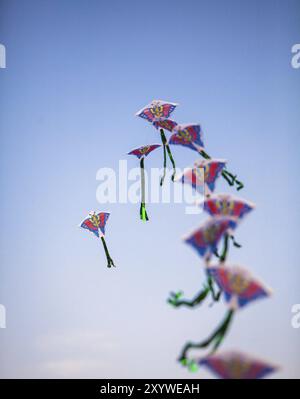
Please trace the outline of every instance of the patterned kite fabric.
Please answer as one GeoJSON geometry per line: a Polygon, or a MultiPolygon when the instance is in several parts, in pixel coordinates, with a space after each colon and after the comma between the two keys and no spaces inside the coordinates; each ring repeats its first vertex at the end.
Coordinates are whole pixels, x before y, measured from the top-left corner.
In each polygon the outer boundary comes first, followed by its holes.
{"type": "Polygon", "coordinates": [[[204,160],[195,162],[194,167],[185,169],[182,175],[177,178],[176,181],[180,181],[184,184],[190,184],[196,191],[202,192],[204,187],[206,189],[208,188],[209,192],[205,191],[206,196],[213,192],[215,188],[216,181],[226,164],[225,160],[212,159],[208,160],[204,160]]]}
{"type": "Polygon", "coordinates": [[[234,351],[235,352],[228,352],[210,355],[203,359],[200,359],[197,363],[201,366],[205,366],[213,372],[218,377],[225,379],[261,379],[274,372],[279,368],[267,362],[243,353],[234,351]]]}
{"type": "Polygon", "coordinates": [[[107,267],[115,266],[113,261],[109,253],[104,236],[105,234],[105,229],[106,223],[109,217],[110,213],[104,212],[97,212],[93,211],[91,212],[90,212],[87,218],[83,220],[83,221],[80,225],[80,227],[88,230],[94,234],[99,238],[100,237],[103,245],[107,260],[107,267]]]}
{"type": "Polygon", "coordinates": [[[243,218],[255,208],[254,204],[248,201],[233,196],[228,194],[217,194],[211,196],[204,201],[204,210],[212,216],[230,216],[239,219],[243,218]]]}
{"type": "Polygon", "coordinates": [[[80,226],[81,227],[90,231],[98,237],[99,237],[99,229],[101,233],[101,235],[105,235],[105,226],[108,219],[110,215],[110,213],[104,212],[100,212],[96,213],[95,211],[91,211],[86,219],[84,219],[80,226]]]}
{"type": "Polygon", "coordinates": [[[161,100],[153,100],[152,102],[144,107],[136,113],[136,116],[138,116],[148,121],[153,124],[155,122],[162,121],[166,119],[168,119],[171,114],[175,109],[178,104],[161,100]]]}
{"type": "Polygon", "coordinates": [[[183,239],[185,242],[190,245],[196,250],[199,255],[203,257],[209,256],[217,251],[217,246],[222,237],[227,233],[232,232],[237,226],[237,221],[233,218],[223,216],[225,217],[217,217],[211,218],[200,226],[198,229],[183,239]]]}
{"type": "Polygon", "coordinates": [[[156,129],[164,129],[170,131],[168,132],[172,132],[177,125],[177,122],[174,121],[169,119],[162,119],[164,120],[154,121],[153,124],[155,128],[156,126],[156,129]]]}
{"type": "Polygon", "coordinates": [[[175,132],[171,136],[169,140],[169,144],[176,145],[181,145],[196,151],[198,152],[204,147],[203,138],[203,133],[200,124],[181,124],[174,127],[172,131],[175,132]]]}
{"type": "Polygon", "coordinates": [[[214,279],[224,294],[225,300],[230,308],[233,309],[242,308],[248,304],[259,299],[265,298],[271,295],[271,290],[265,287],[262,283],[252,276],[248,270],[240,266],[232,265],[218,265],[214,266],[209,266],[207,271],[214,279]]]}
{"type": "Polygon", "coordinates": [[[144,221],[148,221],[149,220],[146,209],[145,200],[145,180],[144,161],[145,157],[149,155],[150,153],[162,145],[158,144],[153,144],[151,145],[143,146],[135,149],[129,152],[128,155],[133,155],[137,156],[140,160],[141,180],[141,194],[140,215],[140,219],[144,221]]]}
{"type": "Polygon", "coordinates": [[[129,152],[128,155],[134,155],[138,157],[139,158],[148,156],[151,152],[161,146],[160,144],[151,144],[153,145],[148,145],[137,148],[129,152]]]}

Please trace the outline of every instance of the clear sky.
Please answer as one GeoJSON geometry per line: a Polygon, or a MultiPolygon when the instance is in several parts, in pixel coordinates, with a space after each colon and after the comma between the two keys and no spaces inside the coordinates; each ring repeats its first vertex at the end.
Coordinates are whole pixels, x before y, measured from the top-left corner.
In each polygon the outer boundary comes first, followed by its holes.
{"type": "MultiPolygon", "coordinates": [[[[26,378],[68,377],[117,378],[183,377],[202,378],[211,376],[205,371],[190,375],[175,362],[184,341],[205,338],[225,312],[224,303],[209,308],[207,304],[196,310],[169,308],[165,301],[170,290],[182,289],[190,297],[200,288],[204,278],[201,259],[180,238],[204,220],[205,216],[186,215],[182,204],[150,204],[148,210],[152,221],[146,224],[138,220],[138,205],[130,204],[99,205],[96,198],[97,187],[96,172],[103,167],[117,168],[119,160],[128,158],[129,166],[137,166],[137,162],[125,154],[136,146],[156,142],[160,138],[150,125],[133,114],[155,97],[180,103],[173,117],[180,122],[201,122],[207,151],[217,157],[229,159],[230,169],[237,172],[245,184],[242,196],[256,203],[257,208],[239,228],[237,238],[243,245],[242,249],[230,249],[229,260],[246,266],[275,291],[273,297],[253,304],[238,314],[223,349],[236,349],[255,354],[282,366],[276,377],[300,377],[300,329],[291,328],[291,305],[300,302],[299,279],[299,157],[300,131],[299,108],[300,71],[291,67],[291,46],[300,42],[300,2],[296,0],[279,1],[155,0],[148,2],[134,1],[68,0],[0,0],[0,42],[7,47],[7,69],[0,69],[0,216],[0,301],[7,309],[7,329],[0,329],[0,376],[26,378]],[[107,243],[117,266],[115,270],[107,269],[101,245],[91,234],[76,227],[91,209],[110,210],[112,214],[107,225],[107,243]]],[[[189,166],[196,158],[192,151],[179,147],[173,151],[179,166],[189,166]]],[[[159,151],[146,161],[146,167],[161,166],[161,155],[159,151]]],[[[234,192],[221,181],[216,190],[234,192]]]]}

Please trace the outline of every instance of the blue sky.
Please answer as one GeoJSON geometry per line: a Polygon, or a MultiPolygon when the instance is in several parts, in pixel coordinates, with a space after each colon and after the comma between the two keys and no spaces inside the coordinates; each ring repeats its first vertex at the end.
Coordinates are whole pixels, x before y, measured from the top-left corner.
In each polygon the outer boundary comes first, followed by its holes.
{"type": "MultiPolygon", "coordinates": [[[[191,376],[175,362],[184,341],[205,337],[224,313],[224,304],[209,308],[207,304],[195,311],[169,308],[165,302],[170,290],[182,288],[188,297],[200,288],[203,278],[202,262],[192,250],[181,242],[181,237],[204,220],[205,216],[186,216],[183,204],[149,204],[150,223],[144,224],[138,220],[138,205],[114,204],[102,207],[112,212],[107,228],[107,242],[117,266],[116,270],[107,269],[101,245],[85,231],[78,229],[78,224],[91,209],[102,209],[96,198],[97,183],[96,174],[102,166],[117,169],[119,160],[133,147],[158,141],[157,132],[148,124],[133,114],[155,97],[180,103],[173,116],[179,122],[201,122],[207,151],[217,157],[229,159],[230,170],[235,170],[246,184],[242,196],[256,203],[258,209],[240,226],[237,237],[244,248],[231,250],[229,260],[246,266],[274,290],[273,298],[252,305],[239,313],[223,349],[237,349],[258,355],[282,366],[276,377],[300,377],[300,331],[291,327],[291,306],[300,302],[298,283],[300,278],[298,247],[299,195],[298,174],[300,71],[291,67],[291,47],[299,41],[300,1],[195,1],[116,1],[0,0],[0,42],[7,47],[7,69],[0,69],[0,179],[1,185],[0,210],[2,225],[0,236],[0,302],[7,308],[7,328],[0,330],[0,377],[95,377],[99,378],[210,377],[205,371],[191,376]]],[[[178,147],[173,151],[179,166],[189,166],[195,159],[194,152],[178,147]]],[[[158,151],[147,162],[147,167],[161,166],[161,155],[158,151]]],[[[232,191],[220,181],[217,191],[232,191]]],[[[136,166],[135,160],[128,158],[129,166],[136,166]]]]}

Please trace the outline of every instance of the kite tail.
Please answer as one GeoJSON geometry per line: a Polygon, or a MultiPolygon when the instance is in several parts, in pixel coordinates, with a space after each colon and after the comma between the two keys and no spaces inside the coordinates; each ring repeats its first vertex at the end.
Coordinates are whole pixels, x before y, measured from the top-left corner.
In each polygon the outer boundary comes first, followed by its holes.
{"type": "Polygon", "coordinates": [[[173,169],[172,178],[171,176],[172,181],[174,181],[176,173],[176,167],[174,159],[169,145],[167,142],[167,140],[163,129],[160,129],[162,143],[164,148],[164,169],[165,167],[165,151],[167,151],[167,153],[172,164],[173,169]]]}
{"type": "Polygon", "coordinates": [[[164,143],[163,146],[163,158],[164,156],[163,163],[163,176],[161,178],[160,182],[160,186],[162,186],[165,178],[166,172],[166,147],[164,143]]]}
{"type": "Polygon", "coordinates": [[[243,246],[237,242],[236,241],[234,236],[232,234],[230,237],[232,241],[234,246],[238,248],[240,248],[243,246]]]}
{"type": "Polygon", "coordinates": [[[183,299],[179,299],[183,296],[183,292],[179,292],[175,293],[171,292],[169,297],[167,301],[169,304],[175,307],[186,306],[192,308],[201,304],[202,302],[207,296],[210,291],[210,289],[208,285],[204,285],[203,289],[192,299],[191,300],[183,299]]]}
{"type": "Polygon", "coordinates": [[[224,236],[224,240],[223,249],[222,253],[219,258],[220,260],[220,262],[225,262],[225,259],[226,261],[229,245],[229,237],[230,237],[228,233],[225,233],[224,236]]]}
{"type": "Polygon", "coordinates": [[[144,157],[142,157],[140,161],[141,177],[141,198],[140,215],[140,219],[144,221],[148,221],[149,219],[146,211],[145,202],[145,181],[144,162],[144,157]]]}
{"type": "Polygon", "coordinates": [[[109,269],[112,265],[113,266],[115,267],[114,263],[109,253],[104,236],[101,236],[102,243],[104,248],[107,259],[107,266],[109,269]]]}
{"type": "MultiPolygon", "coordinates": [[[[222,177],[226,180],[229,185],[232,186],[236,183],[236,187],[237,191],[241,190],[244,186],[244,185],[241,181],[237,179],[237,175],[234,175],[230,172],[224,168],[221,173],[222,177]]],[[[199,152],[202,157],[206,159],[211,159],[210,155],[208,154],[202,149],[199,152]]]]}
{"type": "Polygon", "coordinates": [[[182,351],[178,360],[180,361],[182,365],[187,366],[192,372],[195,365],[195,362],[188,359],[188,353],[190,349],[202,349],[207,347],[211,344],[213,344],[210,354],[214,353],[223,341],[225,336],[228,331],[234,315],[234,310],[230,309],[226,314],[225,318],[222,322],[212,334],[205,340],[199,343],[189,342],[185,345],[182,351]]]}

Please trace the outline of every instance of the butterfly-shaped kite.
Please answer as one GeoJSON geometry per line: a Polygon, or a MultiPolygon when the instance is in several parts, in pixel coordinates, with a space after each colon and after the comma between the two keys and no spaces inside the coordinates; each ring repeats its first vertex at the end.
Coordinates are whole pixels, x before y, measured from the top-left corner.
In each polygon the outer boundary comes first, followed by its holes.
{"type": "Polygon", "coordinates": [[[211,266],[207,269],[208,273],[212,276],[224,294],[225,299],[231,309],[241,308],[258,299],[270,296],[271,291],[249,273],[249,271],[239,266],[218,265],[214,266],[211,266]]]}
{"type": "Polygon", "coordinates": [[[94,234],[99,238],[100,237],[104,248],[107,259],[107,267],[115,266],[113,261],[109,254],[105,239],[104,237],[105,233],[105,226],[110,214],[106,212],[98,212],[92,211],[86,219],[84,219],[80,226],[81,227],[88,230],[94,234]]]}
{"type": "Polygon", "coordinates": [[[220,264],[222,265],[210,266],[207,269],[208,274],[214,278],[224,296],[229,308],[224,319],[208,338],[198,343],[188,342],[184,347],[179,359],[184,365],[190,367],[194,365],[194,361],[189,361],[187,358],[187,354],[190,349],[201,348],[205,348],[212,344],[212,353],[215,352],[222,342],[231,325],[234,314],[238,308],[242,308],[248,304],[258,299],[268,297],[271,293],[269,289],[267,288],[250,274],[247,270],[238,266],[227,266],[220,264]]]}
{"type": "Polygon", "coordinates": [[[226,162],[225,160],[211,159],[209,160],[204,160],[196,162],[192,168],[187,168],[180,177],[175,180],[183,182],[181,183],[189,184],[196,190],[200,192],[204,189],[207,197],[210,193],[214,191],[216,182],[217,179],[225,166],[226,162]]]}
{"type": "Polygon", "coordinates": [[[255,208],[254,204],[250,202],[233,196],[228,194],[217,194],[211,196],[205,200],[204,205],[204,210],[212,216],[230,216],[239,219],[241,219],[255,208]]]}
{"type": "Polygon", "coordinates": [[[235,352],[227,352],[219,354],[214,354],[199,360],[198,364],[203,365],[210,369],[216,376],[225,379],[259,379],[263,378],[271,373],[276,371],[277,367],[267,362],[245,354],[243,353],[233,351],[235,352]]]}
{"type": "Polygon", "coordinates": [[[205,257],[209,256],[217,251],[217,246],[222,237],[228,232],[233,231],[237,226],[237,221],[231,217],[224,216],[220,217],[216,217],[212,218],[205,222],[195,231],[191,234],[184,238],[184,241],[195,249],[200,256],[205,257]]]}
{"type": "Polygon", "coordinates": [[[166,155],[168,154],[170,160],[172,164],[173,168],[172,181],[174,179],[176,172],[176,168],[172,153],[166,138],[164,131],[164,129],[171,131],[177,126],[177,122],[168,119],[171,114],[175,109],[178,104],[170,102],[159,100],[153,100],[150,104],[146,105],[146,106],[136,113],[136,115],[150,122],[156,129],[160,129],[161,139],[163,147],[164,164],[163,162],[164,172],[160,183],[162,186],[166,173],[166,155]]]}
{"type": "Polygon", "coordinates": [[[148,121],[153,124],[154,122],[163,121],[166,119],[168,119],[171,114],[175,109],[178,104],[161,100],[153,100],[152,102],[144,107],[136,113],[136,116],[138,116],[148,121]]]}
{"type": "Polygon", "coordinates": [[[181,145],[196,151],[199,152],[203,149],[204,145],[203,140],[203,133],[200,124],[180,124],[182,125],[177,125],[172,129],[173,134],[171,136],[169,140],[169,144],[176,145],[181,145]]]}
{"type": "Polygon", "coordinates": [[[141,199],[140,212],[140,216],[141,220],[145,221],[149,220],[146,210],[145,203],[145,181],[144,162],[144,158],[148,155],[154,150],[161,146],[160,144],[153,144],[151,145],[143,146],[135,149],[129,152],[128,155],[133,155],[137,156],[140,160],[141,178],[141,199]]]}

